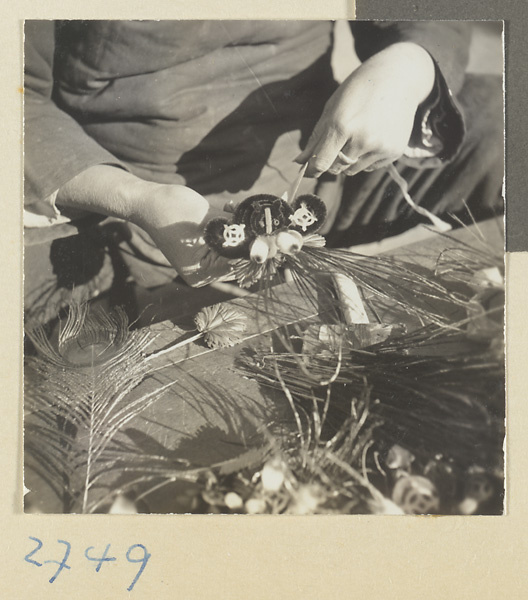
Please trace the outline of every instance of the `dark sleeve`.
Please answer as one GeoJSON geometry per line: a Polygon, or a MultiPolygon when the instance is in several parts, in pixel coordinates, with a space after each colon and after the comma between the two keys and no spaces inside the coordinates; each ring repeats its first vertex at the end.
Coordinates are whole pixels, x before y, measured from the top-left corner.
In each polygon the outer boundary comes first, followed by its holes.
{"type": "Polygon", "coordinates": [[[434,89],[418,110],[411,140],[419,146],[421,125],[425,116],[428,121],[428,126],[440,141],[441,149],[437,156],[442,160],[448,160],[456,154],[462,142],[465,132],[464,119],[457,101],[456,96],[462,87],[469,58],[469,47],[471,39],[471,24],[456,22],[423,22],[417,21],[395,22],[350,22],[357,54],[362,62],[390,45],[401,42],[414,42],[429,52],[435,64],[436,76],[434,89]]]}
{"type": "Polygon", "coordinates": [[[87,168],[99,164],[113,164],[126,168],[122,163],[88,136],[77,122],[54,104],[52,99],[53,87],[53,60],[55,49],[55,22],[44,20],[34,21],[28,20],[25,24],[24,60],[25,64],[24,117],[24,163],[25,181],[24,192],[26,205],[37,205],[71,179],[87,168]]]}

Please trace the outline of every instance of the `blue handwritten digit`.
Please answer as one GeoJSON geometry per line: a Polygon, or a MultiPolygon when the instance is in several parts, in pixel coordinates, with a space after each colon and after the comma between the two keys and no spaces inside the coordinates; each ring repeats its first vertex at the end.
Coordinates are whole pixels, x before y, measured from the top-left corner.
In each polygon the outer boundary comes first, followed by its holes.
{"type": "Polygon", "coordinates": [[[89,555],[89,551],[94,549],[94,546],[90,547],[85,550],[85,556],[89,561],[99,562],[96,568],[96,572],[99,572],[101,567],[104,562],[117,561],[116,557],[108,557],[107,555],[111,544],[108,544],[105,549],[102,557],[92,557],[89,555]]]}
{"type": "Polygon", "coordinates": [[[145,546],[141,544],[134,544],[127,549],[126,557],[129,562],[134,563],[142,563],[134,579],[131,584],[127,589],[127,591],[132,591],[136,583],[143,572],[149,559],[151,556],[151,554],[147,552],[147,550],[145,546]],[[141,548],[143,551],[143,558],[134,559],[130,557],[131,552],[136,548],[141,548]]]}
{"type": "Polygon", "coordinates": [[[24,560],[31,564],[33,564],[41,568],[42,564],[30,558],[35,554],[35,553],[39,551],[43,544],[41,540],[37,538],[29,536],[29,540],[30,539],[36,542],[37,542],[37,547],[35,548],[29,553],[25,556],[24,560]]]}
{"type": "Polygon", "coordinates": [[[51,563],[57,564],[59,566],[55,574],[50,578],[49,583],[53,583],[63,569],[71,569],[71,567],[66,564],[71,550],[71,543],[61,540],[56,540],[60,543],[66,545],[66,550],[63,559],[59,562],[60,561],[50,560],[44,561],[44,564],[51,563]]]}

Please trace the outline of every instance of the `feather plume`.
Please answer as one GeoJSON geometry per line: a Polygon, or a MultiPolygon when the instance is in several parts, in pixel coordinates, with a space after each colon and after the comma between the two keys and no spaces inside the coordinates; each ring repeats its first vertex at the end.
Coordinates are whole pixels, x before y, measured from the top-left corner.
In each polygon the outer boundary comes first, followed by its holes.
{"type": "Polygon", "coordinates": [[[143,358],[143,350],[149,340],[149,332],[141,331],[129,332],[125,312],[119,308],[108,313],[100,309],[91,310],[85,305],[72,305],[65,322],[61,324],[57,343],[53,346],[43,329],[40,325],[26,331],[38,354],[27,358],[25,401],[25,438],[26,466],[39,474],[62,501],[64,512],[87,512],[90,508],[90,494],[99,478],[109,471],[118,467],[120,462],[116,436],[125,425],[160,397],[174,382],[169,383],[138,398],[132,398],[131,393],[146,376],[147,366],[143,358]]]}

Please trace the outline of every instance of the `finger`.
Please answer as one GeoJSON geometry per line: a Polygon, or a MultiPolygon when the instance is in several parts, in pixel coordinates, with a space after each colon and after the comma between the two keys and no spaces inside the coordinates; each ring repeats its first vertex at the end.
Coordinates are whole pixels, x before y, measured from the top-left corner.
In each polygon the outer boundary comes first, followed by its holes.
{"type": "Polygon", "coordinates": [[[340,151],[331,167],[327,171],[332,174],[337,175],[343,172],[357,164],[359,160],[359,156],[352,157],[346,154],[342,151],[340,151]]]}
{"type": "Polygon", "coordinates": [[[338,154],[334,163],[329,170],[330,173],[337,174],[344,172],[353,167],[357,164],[362,156],[368,153],[368,152],[363,146],[359,139],[351,138],[346,141],[346,142],[338,154]]]}
{"type": "Polygon", "coordinates": [[[294,161],[300,164],[304,164],[308,162],[308,161],[312,156],[312,151],[316,144],[316,140],[312,134],[304,150],[296,157],[295,157],[294,161]]]}
{"type": "Polygon", "coordinates": [[[355,164],[343,171],[345,175],[349,176],[353,176],[362,171],[368,168],[376,162],[380,161],[382,157],[378,154],[370,152],[361,156],[355,164]]]}
{"type": "Polygon", "coordinates": [[[385,160],[380,160],[374,163],[368,167],[364,169],[364,171],[369,172],[370,172],[384,168],[385,168],[389,166],[395,162],[395,159],[383,159],[385,160]]]}
{"type": "Polygon", "coordinates": [[[343,138],[341,134],[334,130],[329,130],[319,141],[316,145],[311,156],[308,161],[308,166],[306,172],[306,176],[311,177],[318,177],[329,170],[334,163],[343,145],[343,138]]]}
{"type": "Polygon", "coordinates": [[[305,176],[310,177],[317,177],[328,170],[332,165],[337,155],[347,140],[343,132],[329,122],[327,117],[324,114],[319,120],[316,125],[305,149],[295,160],[301,164],[308,163],[308,165],[305,176]]]}
{"type": "Polygon", "coordinates": [[[215,252],[208,248],[202,257],[199,261],[199,264],[192,276],[187,275],[186,281],[194,287],[200,287],[220,279],[229,278],[233,268],[228,259],[220,256],[215,252]]]}
{"type": "Polygon", "coordinates": [[[234,213],[236,208],[236,203],[232,200],[230,200],[224,204],[223,208],[223,212],[227,213],[232,214],[234,213]]]}
{"type": "Polygon", "coordinates": [[[233,268],[228,258],[226,258],[219,255],[211,249],[208,248],[201,259],[200,264],[201,269],[206,272],[210,276],[218,276],[230,272],[233,268]]]}
{"type": "Polygon", "coordinates": [[[348,166],[351,166],[356,164],[360,157],[358,152],[353,155],[346,154],[343,150],[338,153],[338,160],[342,162],[344,164],[348,166]]]}

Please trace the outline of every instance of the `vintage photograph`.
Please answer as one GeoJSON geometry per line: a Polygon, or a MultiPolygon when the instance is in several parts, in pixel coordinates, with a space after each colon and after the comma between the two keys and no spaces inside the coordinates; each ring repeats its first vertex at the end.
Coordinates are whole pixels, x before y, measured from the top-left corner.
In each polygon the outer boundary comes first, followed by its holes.
{"type": "Polygon", "coordinates": [[[502,515],[504,510],[505,371],[504,366],[504,123],[502,22],[426,21],[25,20],[24,33],[24,500],[26,513],[193,514],[502,515]]]}

